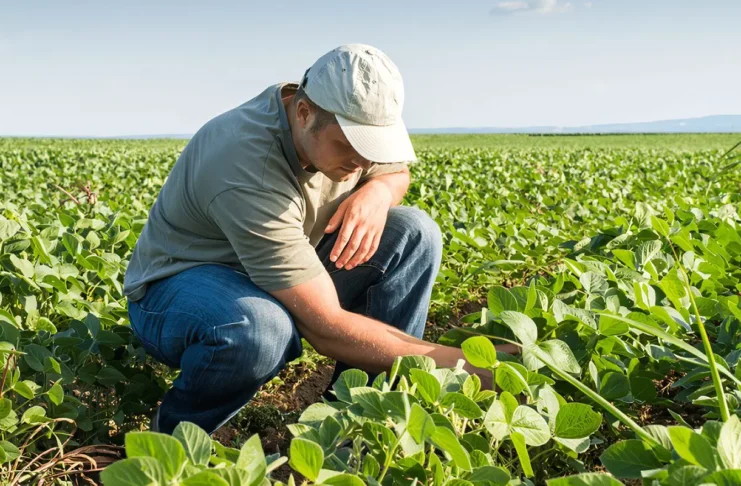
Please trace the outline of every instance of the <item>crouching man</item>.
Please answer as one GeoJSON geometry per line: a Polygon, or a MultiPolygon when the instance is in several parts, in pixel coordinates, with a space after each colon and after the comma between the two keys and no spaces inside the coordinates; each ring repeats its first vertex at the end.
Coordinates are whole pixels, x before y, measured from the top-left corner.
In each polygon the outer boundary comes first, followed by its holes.
{"type": "MultiPolygon", "coordinates": [[[[441,367],[452,367],[464,356],[459,349],[422,341],[431,291],[441,261],[441,235],[438,227],[424,211],[399,205],[411,181],[406,163],[417,159],[401,116],[404,96],[402,77],[387,55],[368,45],[344,45],[319,58],[298,83],[274,84],[248,102],[207,122],[187,144],[155,201],[126,273],[125,286],[132,328],[151,357],[182,372],[164,398],[152,422],[152,429],[170,434],[180,421],[191,421],[211,433],[235,415],[263,385],[302,353],[302,336],[320,353],[337,360],[333,381],[347,368],[360,368],[372,375],[388,370],[399,355],[428,355],[441,367]]],[[[467,365],[467,369],[487,379],[487,372],[467,365]]]]}

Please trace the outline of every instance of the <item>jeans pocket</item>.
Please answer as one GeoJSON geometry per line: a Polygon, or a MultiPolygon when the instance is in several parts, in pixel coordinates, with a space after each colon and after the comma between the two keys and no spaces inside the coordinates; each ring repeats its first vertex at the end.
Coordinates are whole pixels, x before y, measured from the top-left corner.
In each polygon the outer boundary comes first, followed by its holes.
{"type": "Polygon", "coordinates": [[[162,313],[147,311],[142,308],[135,302],[129,302],[129,310],[130,326],[132,330],[141,343],[146,352],[157,361],[171,367],[179,367],[179,363],[174,363],[163,354],[158,345],[160,339],[163,317],[162,313]]]}

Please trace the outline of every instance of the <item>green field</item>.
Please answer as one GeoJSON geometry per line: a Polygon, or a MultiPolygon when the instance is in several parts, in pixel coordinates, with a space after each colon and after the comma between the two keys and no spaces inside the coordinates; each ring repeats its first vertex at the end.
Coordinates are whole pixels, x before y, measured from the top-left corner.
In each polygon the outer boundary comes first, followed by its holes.
{"type": "Polygon", "coordinates": [[[593,135],[556,135],[486,134],[452,135],[412,135],[415,147],[435,149],[451,149],[465,147],[496,150],[507,149],[535,150],[540,149],[647,149],[681,151],[719,150],[729,148],[741,138],[741,134],[645,134],[593,135]]]}
{"type": "MultiPolygon", "coordinates": [[[[497,150],[508,149],[534,150],[539,149],[649,149],[679,151],[720,150],[729,148],[741,139],[741,134],[632,134],[600,135],[534,135],[512,134],[442,134],[428,135],[419,134],[411,136],[416,150],[473,148],[497,150]]],[[[66,146],[82,143],[94,144],[104,141],[107,147],[136,148],[181,149],[187,141],[179,139],[157,139],[137,140],[115,139],[89,139],[85,140],[63,139],[0,138],[0,146],[9,148],[66,146]]]]}
{"type": "Polygon", "coordinates": [[[516,484],[585,485],[641,484],[662,485],[741,484],[741,345],[741,150],[730,151],[741,135],[532,136],[523,135],[413,136],[420,161],[411,166],[412,184],[403,203],[425,209],[442,228],[445,254],[430,309],[426,338],[462,348],[471,364],[493,370],[494,383],[484,383],[460,369],[437,369],[427,357],[402,357],[388,375],[371,384],[360,370],[347,371],[335,388],[337,401],[323,404],[319,396],[332,362],[310,351],[279,374],[243,411],[211,438],[198,428],[184,425],[174,438],[147,432],[148,418],[177,372],[151,361],[129,328],[122,286],[125,269],[149,210],[186,140],[138,140],[0,139],[0,368],[0,484],[69,484],[76,471],[94,469],[90,457],[119,459],[123,444],[130,459],[116,461],[103,474],[104,484],[283,484],[306,479],[307,484],[410,484],[472,486],[516,484]],[[517,357],[495,352],[493,343],[516,342],[523,350],[517,357]]]}

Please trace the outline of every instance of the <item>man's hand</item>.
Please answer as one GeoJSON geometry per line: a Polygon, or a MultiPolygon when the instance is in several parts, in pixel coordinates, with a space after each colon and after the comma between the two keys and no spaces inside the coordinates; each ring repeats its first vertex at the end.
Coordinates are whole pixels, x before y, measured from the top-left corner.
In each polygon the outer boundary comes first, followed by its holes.
{"type": "Polygon", "coordinates": [[[371,180],[361,187],[344,201],[340,205],[325,229],[325,233],[331,233],[342,227],[330,255],[330,260],[334,262],[337,268],[343,268],[349,270],[369,260],[375,253],[378,248],[386,222],[389,210],[393,202],[393,195],[387,184],[381,181],[371,180]]]}

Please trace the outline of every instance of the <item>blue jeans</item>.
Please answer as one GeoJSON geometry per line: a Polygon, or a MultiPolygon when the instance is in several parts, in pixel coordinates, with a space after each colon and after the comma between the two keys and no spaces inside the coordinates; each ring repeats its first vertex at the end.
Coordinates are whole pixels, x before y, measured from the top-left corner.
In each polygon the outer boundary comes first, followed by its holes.
{"type": "MultiPolygon", "coordinates": [[[[131,327],[149,354],[156,360],[182,371],[160,405],[158,426],[161,432],[171,433],[180,421],[191,421],[211,434],[237,413],[255,394],[261,386],[302,353],[301,337],[290,314],[280,302],[254,284],[247,275],[226,266],[209,264],[199,266],[150,284],[143,299],[128,304],[131,327]]],[[[343,308],[382,321],[418,338],[423,337],[431,292],[441,261],[441,235],[437,224],[424,212],[414,207],[391,207],[378,250],[369,261],[351,270],[338,270],[328,257],[339,232],[325,236],[316,248],[333,281],[343,308]]],[[[332,382],[349,366],[341,362],[336,364],[332,382]]]]}

